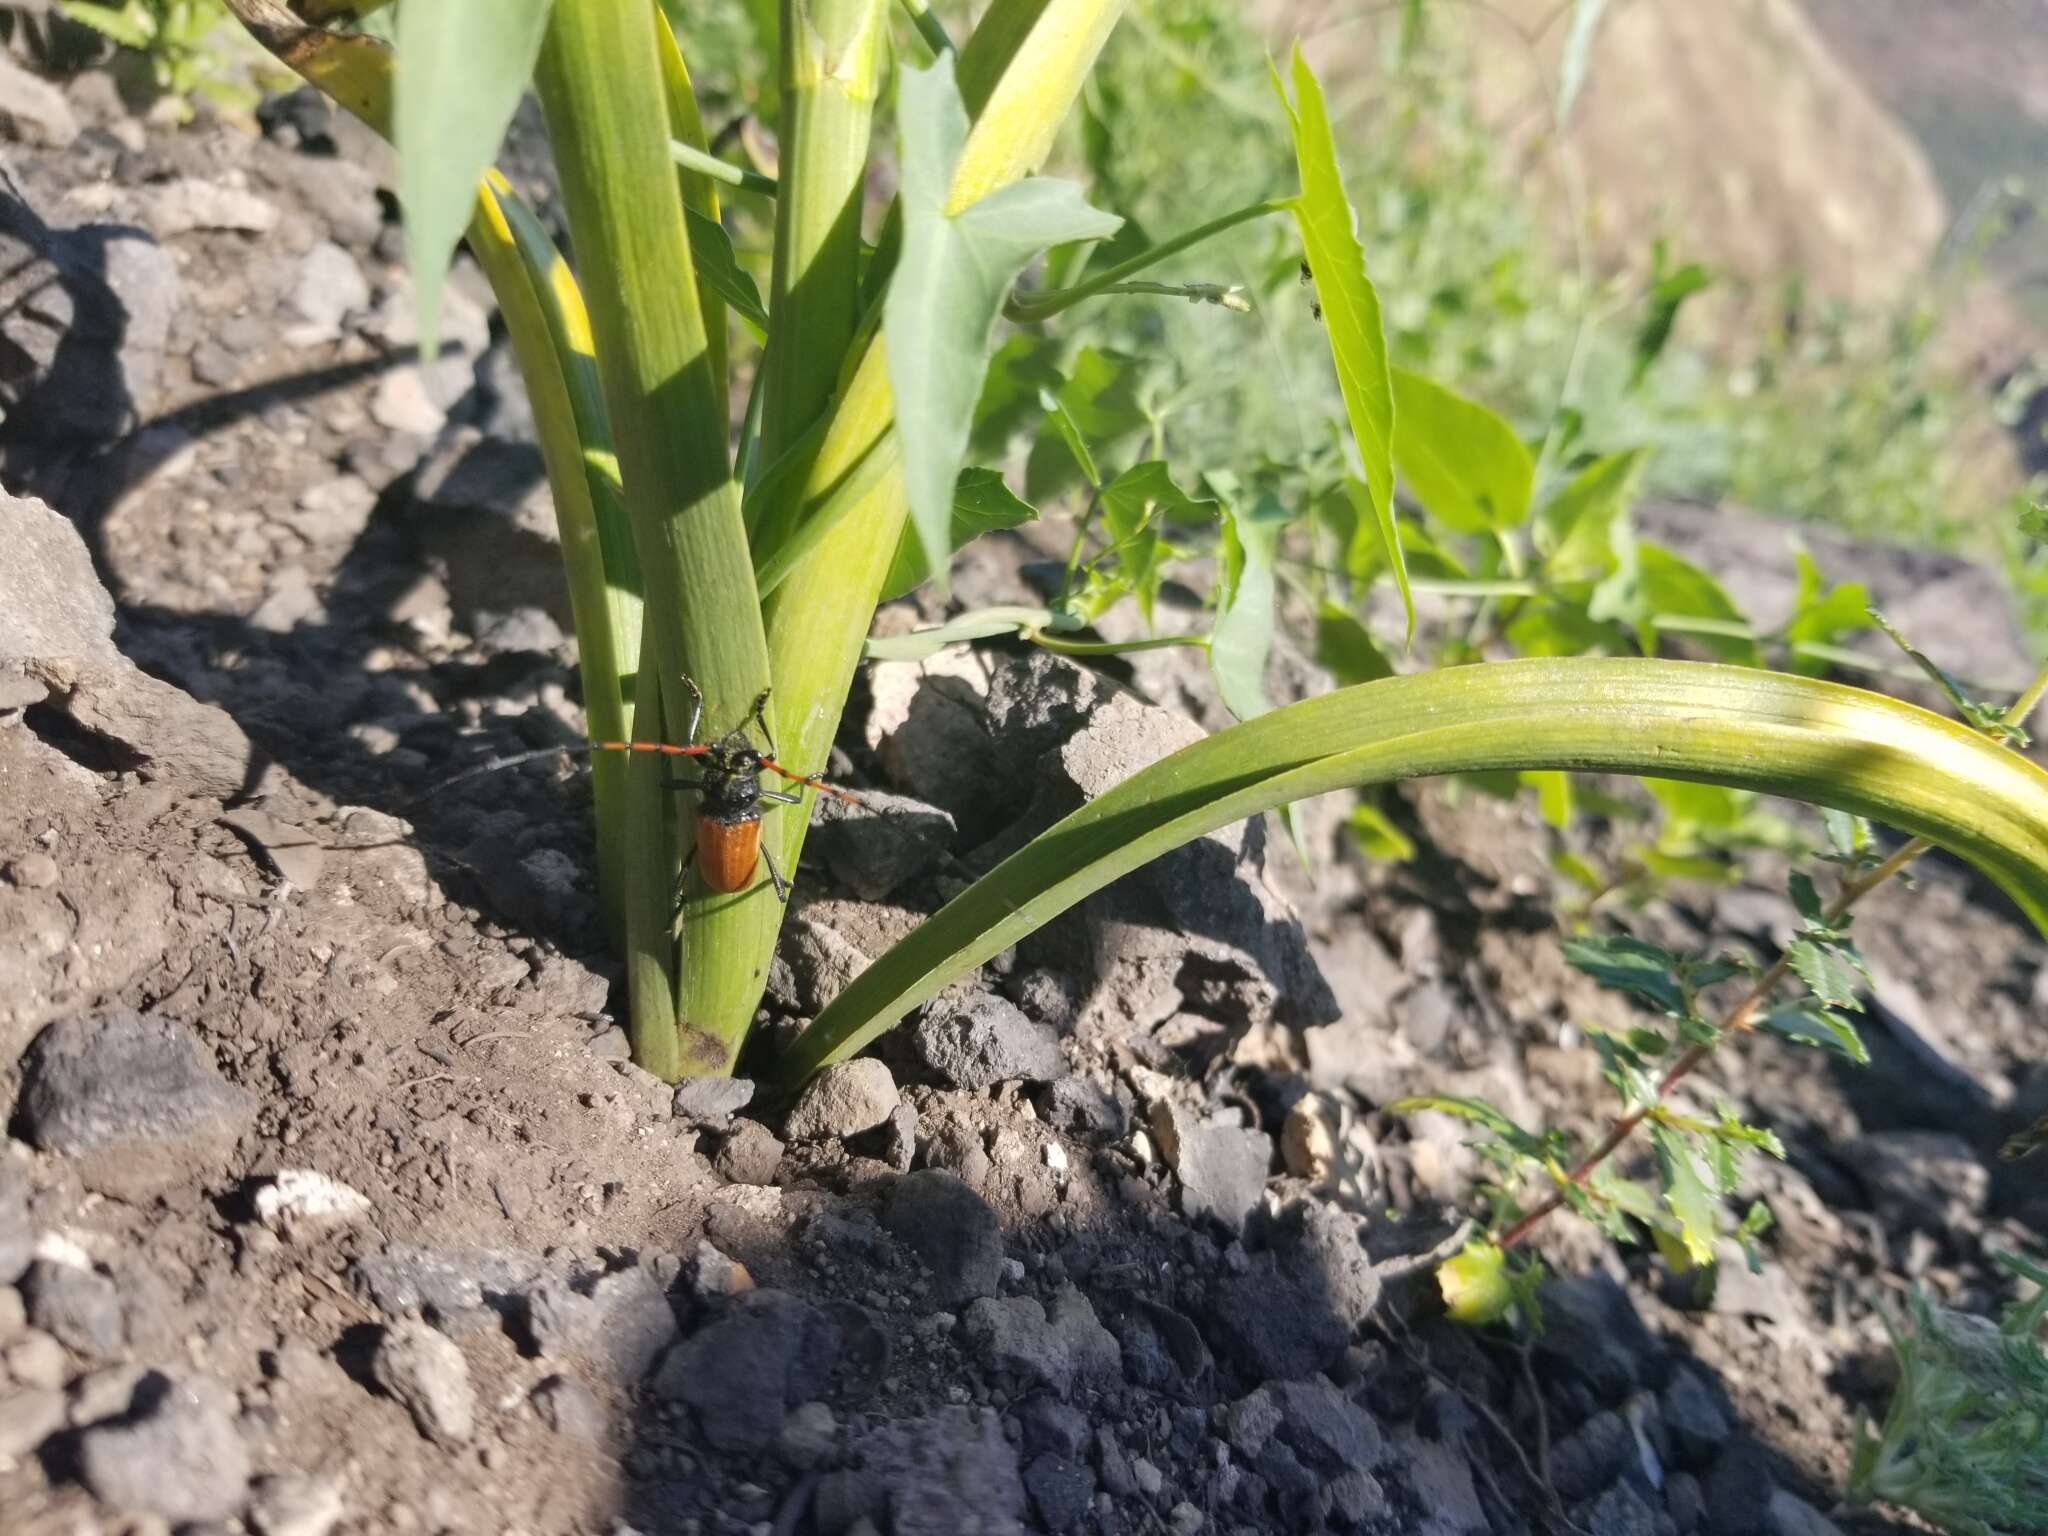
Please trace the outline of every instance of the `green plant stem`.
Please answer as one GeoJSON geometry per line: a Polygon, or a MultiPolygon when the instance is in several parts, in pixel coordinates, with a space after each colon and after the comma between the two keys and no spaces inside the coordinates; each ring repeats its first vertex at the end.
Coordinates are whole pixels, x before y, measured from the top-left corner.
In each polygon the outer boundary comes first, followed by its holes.
{"type": "Polygon", "coordinates": [[[920,37],[935,56],[953,52],[953,43],[943,24],[923,0],[901,0],[902,9],[908,15],[920,37]]]}
{"type": "Polygon", "coordinates": [[[782,0],[780,158],[769,312],[773,320],[761,363],[760,454],[771,464],[822,417],[832,398],[842,362],[858,325],[860,224],[873,111],[887,49],[886,0],[782,0]]]}
{"type": "Polygon", "coordinates": [[[1086,300],[1111,292],[1153,265],[1236,226],[1264,216],[1291,211],[1291,199],[1266,199],[1240,208],[1151,247],[1087,281],[1070,288],[1014,296],[1005,307],[1005,316],[1016,323],[1036,323],[1086,300]]]}
{"type": "MultiPolygon", "coordinates": [[[[724,394],[714,373],[674,169],[666,154],[670,126],[653,7],[645,0],[556,0],[536,77],[561,180],[648,599],[646,616],[657,677],[642,676],[640,698],[659,688],[671,732],[691,718],[686,676],[701,688],[709,727],[729,730],[769,682],[767,651],[735,481],[728,460],[724,394]]],[[[680,1072],[728,1072],[759,1001],[781,907],[764,883],[737,895],[711,896],[694,881],[684,903],[681,951],[674,968],[680,1072]]],[[[694,828],[683,818],[669,858],[680,861],[694,828]]],[[[634,826],[635,841],[658,840],[658,826],[634,826]]],[[[652,885],[639,885],[638,900],[652,901],[652,885]]]]}
{"type": "MultiPolygon", "coordinates": [[[[1604,1161],[1623,1145],[1641,1124],[1659,1111],[1667,1095],[1733,1035],[1753,1030],[1758,1012],[1790,972],[1790,950],[1782,952],[1730,1008],[1711,1037],[1688,1047],[1658,1081],[1653,1100],[1613,1121],[1598,1143],[1569,1170],[1562,1184],[1506,1230],[1498,1240],[1498,1246],[1509,1251],[1527,1239],[1536,1227],[1566,1203],[1565,1186],[1582,1187],[1604,1161]]],[[[1823,924],[1833,928],[1869,893],[1904,871],[1936,845],[1930,838],[1915,835],[1877,866],[1845,882],[1824,911],[1823,924]]],[[[2044,668],[2007,712],[2010,725],[2021,726],[2048,690],[2048,668],[2044,668]]]]}
{"type": "Polygon", "coordinates": [[[668,146],[671,159],[677,164],[724,184],[772,198],[780,192],[777,180],[747,168],[735,165],[679,140],[671,139],[668,146]]]}
{"type": "Polygon", "coordinates": [[[1040,630],[1028,629],[1021,632],[1026,640],[1045,649],[1063,654],[1079,656],[1108,656],[1177,647],[1210,648],[1211,635],[1158,636],[1129,641],[1082,641],[1059,639],[1040,630]]]}

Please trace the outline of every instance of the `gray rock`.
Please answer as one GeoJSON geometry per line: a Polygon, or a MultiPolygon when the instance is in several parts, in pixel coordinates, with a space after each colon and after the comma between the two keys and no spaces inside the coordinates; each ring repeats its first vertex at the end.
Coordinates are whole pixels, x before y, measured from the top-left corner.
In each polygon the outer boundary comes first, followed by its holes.
{"type": "Polygon", "coordinates": [[[1049,1310],[1031,1297],[982,1297],[969,1305],[961,1317],[962,1334],[994,1369],[1050,1388],[1063,1395],[1076,1383],[1100,1383],[1112,1379],[1121,1371],[1121,1350],[1115,1338],[1101,1325],[1086,1297],[1070,1286],[1062,1289],[1049,1310]]]}
{"type": "Polygon", "coordinates": [[[688,1124],[710,1130],[725,1130],[730,1123],[733,1115],[752,1102],[756,1085],[748,1079],[725,1077],[693,1077],[678,1083],[674,1091],[673,1112],[676,1118],[688,1124]]]}
{"type": "Polygon", "coordinates": [[[397,1319],[416,1312],[448,1333],[460,1335],[515,1310],[548,1271],[538,1255],[508,1251],[428,1248],[397,1244],[381,1255],[356,1260],[349,1273],[355,1289],[388,1318],[397,1319]]]}
{"type": "Polygon", "coordinates": [[[31,1454],[47,1439],[65,1426],[67,1416],[64,1393],[56,1390],[31,1388],[0,1394],[0,1461],[21,1458],[31,1454]]]}
{"type": "Polygon", "coordinates": [[[896,1086],[887,1066],[873,1057],[864,1057],[828,1067],[805,1086],[785,1124],[785,1134],[793,1141],[814,1141],[854,1136],[885,1123],[900,1101],[896,1086]]]}
{"type": "Polygon", "coordinates": [[[1079,1528],[1093,1503],[1096,1485],[1095,1475],[1086,1465],[1053,1453],[1038,1455],[1023,1471],[1023,1482],[1032,1507],[1047,1530],[1062,1534],[1079,1528]]]}
{"type": "Polygon", "coordinates": [[[1309,1197],[1291,1202],[1274,1222],[1270,1240],[1284,1267],[1309,1291],[1317,1295],[1340,1320],[1354,1328],[1364,1323],[1377,1308],[1383,1286],[1363,1243],[1361,1219],[1336,1205],[1309,1197]]]}
{"type": "Polygon", "coordinates": [[[1841,1536],[1838,1527],[1815,1508],[1781,1488],[1773,1493],[1766,1510],[1768,1536],[1841,1536]]]}
{"type": "Polygon", "coordinates": [[[1844,1158],[1866,1186],[1879,1217],[1893,1232],[1924,1231],[1940,1234],[1968,1223],[1985,1209],[1990,1189],[1990,1175],[1983,1162],[1967,1142],[1952,1134],[1926,1131],[1890,1131],[1857,1137],[1842,1148],[1844,1158]]]}
{"type": "MultiPolygon", "coordinates": [[[[1070,955],[1028,957],[1094,981],[1086,1013],[1125,1028],[1151,1028],[1184,1009],[1238,1025],[1277,1021],[1308,1028],[1338,1018],[1337,1004],[1312,955],[1301,922],[1265,878],[1266,836],[1263,821],[1256,820],[1197,839],[1084,902],[1080,929],[1086,940],[1070,955]]],[[[999,774],[1023,778],[1016,795],[1030,807],[1010,837],[1039,829],[1203,734],[1190,719],[1112,689],[1066,660],[1041,653],[1005,667],[991,684],[987,726],[998,748],[999,774]]]]}
{"type": "Polygon", "coordinates": [[[1258,1390],[1270,1393],[1278,1413],[1277,1435],[1305,1465],[1328,1475],[1377,1463],[1382,1451],[1382,1439],[1376,1422],[1326,1380],[1319,1377],[1304,1381],[1275,1382],[1258,1390]]]}
{"type": "Polygon", "coordinates": [[[945,811],[910,797],[865,790],[856,804],[825,796],[818,797],[806,851],[820,857],[835,879],[865,901],[881,901],[896,890],[936,868],[956,840],[958,828],[954,818],[945,811]]]}
{"type": "Polygon", "coordinates": [[[240,1510],[248,1492],[252,1461],[230,1415],[232,1397],[211,1382],[173,1383],[158,1376],[147,1392],[137,1393],[142,1405],[128,1417],[84,1430],[78,1441],[78,1468],[85,1485],[100,1499],[128,1513],[154,1515],[175,1524],[225,1519],[240,1510]]]}
{"type": "Polygon", "coordinates": [[[1201,1320],[1210,1343],[1220,1356],[1258,1380],[1302,1379],[1329,1367],[1350,1341],[1350,1331],[1320,1299],[1268,1265],[1260,1265],[1245,1274],[1228,1277],[1213,1286],[1206,1315],[1201,1320]]]}
{"type": "Polygon", "coordinates": [[[122,1351],[126,1333],[120,1296],[113,1280],[88,1267],[39,1259],[31,1265],[21,1286],[29,1321],[87,1359],[108,1359],[122,1351]]]}
{"type": "Polygon", "coordinates": [[[367,309],[371,298],[369,285],[354,257],[339,245],[324,240],[317,243],[301,258],[298,273],[288,298],[290,309],[305,323],[288,333],[296,345],[312,345],[337,339],[347,315],[367,309]]]}
{"type": "Polygon", "coordinates": [[[1705,1496],[1698,1479],[1688,1472],[1677,1472],[1668,1477],[1664,1491],[1666,1510],[1681,1536],[1689,1536],[1704,1524],[1706,1517],[1705,1496]]]}
{"type": "Polygon", "coordinates": [[[1691,1369],[1682,1367],[1675,1371],[1660,1396],[1661,1416],[1679,1464],[1691,1468],[1705,1466],[1719,1454],[1733,1435],[1734,1419],[1724,1395],[1691,1369]]]}
{"type": "Polygon", "coordinates": [[[386,1327],[371,1364],[376,1384],[408,1408],[420,1433],[445,1449],[467,1444],[474,1432],[476,1403],[466,1360],[457,1344],[424,1323],[408,1319],[386,1327]]]}
{"type": "Polygon", "coordinates": [[[1188,1108],[1162,1102],[1154,1107],[1151,1117],[1152,1133],[1181,1181],[1183,1213],[1192,1218],[1210,1214],[1228,1227],[1239,1228],[1261,1199],[1272,1158],[1271,1140],[1259,1131],[1232,1124],[1199,1120],[1188,1108]]]}
{"type": "Polygon", "coordinates": [[[1408,1485],[1412,1507],[1421,1514],[1415,1526],[1417,1536],[1472,1536],[1492,1530],[1478,1495],[1468,1458],[1457,1445],[1426,1439],[1406,1429],[1394,1440],[1397,1454],[1394,1459],[1408,1485]]]}
{"type": "Polygon", "coordinates": [[[1018,1422],[1024,1454],[1034,1456],[1050,1452],[1070,1460],[1083,1459],[1090,1439],[1089,1421],[1083,1412],[1049,1392],[1037,1392],[1015,1404],[1014,1412],[1018,1422]]]}
{"type": "Polygon", "coordinates": [[[1068,1069],[1056,1035],[1048,1026],[1033,1021],[1006,998],[982,991],[958,1006],[922,1016],[911,1033],[911,1044],[922,1063],[945,1084],[966,1089],[987,1088],[1006,1081],[1050,1082],[1067,1075],[1068,1069]]]}
{"type": "Polygon", "coordinates": [[[918,1111],[907,1101],[899,1103],[882,1129],[872,1135],[876,1143],[874,1149],[879,1158],[900,1173],[909,1173],[915,1160],[919,1122],[918,1111]]]}
{"type": "Polygon", "coordinates": [[[30,1139],[42,1149],[91,1160],[94,1184],[139,1192],[180,1176],[170,1152],[222,1156],[253,1120],[256,1102],[247,1092],[224,1081],[184,1027],[170,1020],[122,1009],[94,1015],[77,1015],[52,1023],[35,1040],[28,1055],[19,1111],[30,1139]]]}
{"type": "Polygon", "coordinates": [[[1134,1299],[1113,1327],[1123,1352],[1125,1375],[1132,1384],[1179,1394],[1189,1383],[1201,1380],[1213,1367],[1214,1361],[1196,1326],[1186,1316],[1160,1303],[1142,1297],[1134,1299]]]}
{"type": "Polygon", "coordinates": [[[79,124],[63,91],[56,84],[28,71],[9,56],[0,55],[0,135],[22,142],[57,149],[67,148],[78,136],[79,124]]]}
{"type": "Polygon", "coordinates": [[[787,1417],[776,1440],[776,1452],[782,1462],[796,1471],[809,1471],[827,1463],[837,1451],[839,1425],[828,1404],[814,1401],[798,1405],[787,1417]]]}
{"type": "Polygon", "coordinates": [[[1738,1441],[1723,1454],[1702,1482],[1708,1530],[1716,1536],[1753,1536],[1768,1529],[1768,1513],[1778,1490],[1766,1456],[1753,1441],[1738,1441]]]}
{"type": "Polygon", "coordinates": [[[1123,1102],[1093,1078],[1076,1074],[1061,1077],[1039,1093],[1035,1101],[1042,1118],[1056,1130],[1075,1137],[1121,1138],[1128,1130],[1129,1116],[1123,1102]]]}
{"type": "Polygon", "coordinates": [[[1631,1484],[1622,1481],[1609,1488],[1597,1498],[1581,1504],[1574,1512],[1574,1523],[1580,1529],[1602,1536],[1666,1536],[1664,1518],[1648,1504],[1631,1484]]]}
{"type": "Polygon", "coordinates": [[[785,1151],[784,1143],[756,1120],[739,1120],[724,1138],[713,1160],[714,1169],[723,1177],[736,1184],[765,1185],[772,1183],[785,1151]]]}
{"type": "Polygon", "coordinates": [[[1097,1426],[1094,1438],[1095,1462],[1103,1487],[1115,1498],[1130,1498],[1138,1492],[1135,1471],[1113,1428],[1107,1424],[1097,1426]]]}
{"type": "Polygon", "coordinates": [[[925,1169],[898,1180],[883,1214],[884,1227],[913,1250],[934,1276],[933,1303],[940,1308],[955,1308],[971,1300],[995,1295],[1001,1278],[1004,1255],[999,1223],[990,1206],[954,1174],[938,1169],[925,1169]]]}
{"type": "Polygon", "coordinates": [[[1545,1325],[1536,1342],[1536,1355],[1541,1365],[1583,1384],[1601,1404],[1618,1405],[1642,1383],[1645,1366],[1661,1352],[1626,1294],[1610,1276],[1597,1272],[1581,1277],[1559,1276],[1546,1281],[1537,1294],[1545,1325]]]}
{"type": "Polygon", "coordinates": [[[246,1515],[258,1536],[327,1536],[347,1511],[340,1488],[334,1482],[290,1474],[261,1478],[255,1485],[246,1515]]]}
{"type": "Polygon", "coordinates": [[[552,1277],[543,1280],[527,1294],[527,1327],[539,1355],[550,1360],[579,1355],[594,1364],[606,1379],[628,1388],[640,1382],[677,1338],[679,1329],[662,1283],[650,1270],[636,1266],[601,1276],[584,1292],[573,1288],[567,1281],[552,1277]]]}
{"type": "Polygon", "coordinates": [[[568,1375],[554,1374],[534,1386],[530,1398],[541,1419],[554,1431],[568,1438],[596,1444],[605,1440],[607,1429],[605,1412],[595,1396],[583,1383],[568,1375]]]}
{"type": "Polygon", "coordinates": [[[11,360],[0,382],[0,410],[9,444],[25,441],[33,449],[81,454],[127,434],[158,404],[158,382],[171,319],[183,302],[183,284],[174,258],[141,228],[106,223],[56,230],[12,193],[0,195],[0,348],[11,360]]]}
{"type": "Polygon", "coordinates": [[[12,1286],[0,1286],[0,1347],[10,1344],[26,1330],[26,1307],[19,1290],[12,1286]]]}
{"type": "Polygon", "coordinates": [[[983,1536],[1022,1536],[1026,1498],[1015,1449],[1005,1440],[998,1417],[990,1410],[950,1406],[925,1419],[880,1428],[862,1439],[857,1452],[885,1492],[887,1527],[892,1536],[957,1536],[975,1530],[983,1536]]]}
{"type": "Polygon", "coordinates": [[[992,791],[1003,781],[1002,751],[984,726],[982,701],[968,683],[954,676],[925,675],[912,696],[904,724],[881,743],[880,766],[891,783],[917,801],[936,808],[953,820],[962,839],[971,847],[1009,820],[1023,802],[992,791]]]}
{"type": "Polygon", "coordinates": [[[1559,1439],[1552,1448],[1550,1468],[1553,1485],[1561,1498],[1575,1502],[1589,1499],[1620,1477],[1635,1452],[1634,1436],[1625,1420],[1613,1411],[1598,1412],[1570,1434],[1559,1439]]]}
{"type": "Polygon", "coordinates": [[[1369,1472],[1360,1468],[1353,1468],[1340,1473],[1324,1485],[1321,1498],[1322,1514],[1326,1520],[1334,1518],[1342,1524],[1356,1527],[1371,1521],[1384,1519],[1391,1511],[1390,1501],[1381,1483],[1369,1472]]]}
{"type": "Polygon", "coordinates": [[[34,1234],[28,1214],[26,1180],[13,1168],[0,1167],[0,1286],[12,1286],[25,1272],[34,1254],[34,1234]]]}
{"type": "Polygon", "coordinates": [[[16,707],[41,701],[50,690],[50,673],[68,674],[87,669],[117,669],[125,663],[112,641],[115,603],[95,572],[89,552],[75,524],[37,499],[9,497],[0,491],[0,526],[14,558],[0,564],[0,707],[16,707]]]}
{"type": "Polygon", "coordinates": [[[724,1315],[672,1349],[654,1379],[654,1393],[665,1400],[686,1402],[697,1411],[704,1438],[720,1450],[755,1453],[772,1445],[793,1406],[821,1395],[838,1352],[838,1332],[821,1311],[787,1292],[764,1289],[743,1294],[724,1315]]]}
{"type": "Polygon", "coordinates": [[[870,963],[868,954],[833,927],[800,915],[787,920],[770,976],[768,996],[785,1010],[808,1017],[815,1016],[870,963]]]}

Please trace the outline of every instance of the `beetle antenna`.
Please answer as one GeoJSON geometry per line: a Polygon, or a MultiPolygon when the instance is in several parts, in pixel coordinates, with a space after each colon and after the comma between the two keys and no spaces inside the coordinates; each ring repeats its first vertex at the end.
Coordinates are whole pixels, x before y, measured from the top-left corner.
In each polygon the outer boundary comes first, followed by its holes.
{"type": "Polygon", "coordinates": [[[801,775],[785,768],[772,759],[762,758],[762,765],[791,782],[807,786],[850,803],[859,804],[859,798],[856,794],[828,783],[819,778],[801,775]]]}
{"type": "Polygon", "coordinates": [[[579,743],[566,743],[498,757],[442,780],[415,798],[415,802],[469,780],[529,763],[559,756],[580,757],[599,751],[638,752],[687,757],[704,756],[708,748],[698,745],[684,746],[667,743],[635,741],[587,741],[579,743]]]}

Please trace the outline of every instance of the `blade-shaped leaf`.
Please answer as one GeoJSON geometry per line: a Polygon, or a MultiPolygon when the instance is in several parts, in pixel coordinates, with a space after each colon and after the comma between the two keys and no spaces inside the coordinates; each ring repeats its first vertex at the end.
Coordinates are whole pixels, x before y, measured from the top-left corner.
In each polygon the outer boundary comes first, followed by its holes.
{"type": "Polygon", "coordinates": [[[1303,191],[1291,202],[1320,302],[1347,415],[1358,450],[1372,514],[1404,604],[1410,640],[1415,622],[1413,599],[1393,507],[1393,444],[1396,409],[1378,296],[1367,272],[1365,254],[1357,235],[1357,217],[1343,185],[1333,134],[1320,84],[1297,45],[1292,58],[1293,101],[1275,69],[1272,80],[1289,117],[1303,191]]]}
{"type": "Polygon", "coordinates": [[[1609,0],[1572,0],[1572,17],[1561,60],[1555,111],[1555,124],[1561,129],[1567,123],[1588,76],[1593,46],[1609,0]]]}
{"type": "MultiPolygon", "coordinates": [[[[950,555],[982,534],[1019,526],[1036,518],[1035,509],[1012,493],[998,470],[972,466],[961,473],[956,483],[952,519],[948,540],[950,555]]],[[[923,547],[913,531],[906,526],[880,594],[883,602],[906,594],[924,582],[930,574],[923,547]]]]}
{"type": "Polygon", "coordinates": [[[1653,248],[1653,272],[1647,310],[1634,342],[1634,359],[1627,387],[1632,390],[1640,384],[1667,345],[1679,311],[1687,299],[1711,286],[1712,280],[1706,269],[1697,263],[1688,263],[1674,270],[1665,270],[1665,245],[1660,239],[1653,248]]]}
{"type": "Polygon", "coordinates": [[[1122,220],[1089,207],[1075,185],[1040,177],[1012,183],[957,211],[950,207],[955,170],[968,133],[968,116],[953,74],[952,55],[943,55],[927,71],[902,70],[900,87],[902,247],[884,306],[884,335],[908,500],[927,563],[943,586],[956,482],[966,451],[989,360],[994,327],[1009,289],[1030,259],[1054,243],[1110,236],[1122,220]]]}
{"type": "Polygon", "coordinates": [[[739,263],[724,225],[695,210],[685,208],[687,230],[697,277],[737,312],[760,339],[767,329],[769,318],[753,276],[739,263]]]}
{"type": "Polygon", "coordinates": [[[1432,774],[1546,767],[1591,774],[1657,772],[1852,809],[1939,843],[1982,868],[2048,933],[2048,772],[1949,719],[1861,689],[1752,669],[1644,658],[1507,661],[1385,679],[1310,698],[1213,734],[1163,759],[1066,817],[979,879],[853,980],[798,1039],[777,1073],[786,1086],[857,1051],[915,1007],[1088,895],[1195,837],[1285,804],[1328,792],[1432,774]]]}
{"type": "Polygon", "coordinates": [[[1224,504],[1223,579],[1209,653],[1211,668],[1224,703],[1239,720],[1250,719],[1271,709],[1264,687],[1264,673],[1271,650],[1275,617],[1274,559],[1280,536],[1290,519],[1286,509],[1271,497],[1262,497],[1247,511],[1224,504]]]}
{"type": "Polygon", "coordinates": [[[1670,1015],[1683,1016],[1689,1011],[1686,995],[1677,978],[1678,958],[1669,949],[1627,935],[1577,937],[1565,940],[1561,948],[1567,961],[1606,987],[1633,995],[1670,1015]]]}
{"type": "Polygon", "coordinates": [[[531,79],[549,15],[552,0],[437,0],[399,8],[393,130],[399,157],[399,187],[408,256],[415,285],[421,351],[431,357],[436,347],[441,289],[451,258],[474,209],[477,184],[496,154],[514,112],[531,79]]]}
{"type": "Polygon", "coordinates": [[[1480,534],[1519,526],[1528,513],[1535,465],[1525,445],[1505,420],[1489,409],[1405,368],[1392,369],[1395,416],[1393,451],[1395,466],[1415,497],[1432,516],[1457,533],[1480,534]]]}

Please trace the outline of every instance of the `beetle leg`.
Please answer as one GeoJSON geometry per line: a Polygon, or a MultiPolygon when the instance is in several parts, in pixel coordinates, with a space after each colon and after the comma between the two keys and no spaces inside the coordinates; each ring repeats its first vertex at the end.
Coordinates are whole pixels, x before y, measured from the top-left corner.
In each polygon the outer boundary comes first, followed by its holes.
{"type": "Polygon", "coordinates": [[[765,717],[765,705],[770,695],[770,690],[764,688],[754,701],[749,716],[759,727],[764,742],[768,748],[768,757],[773,758],[775,754],[775,748],[771,732],[765,717]]]}
{"type": "Polygon", "coordinates": [[[783,792],[770,790],[763,790],[758,793],[758,798],[763,801],[787,805],[801,805],[801,797],[783,792]]]}
{"type": "Polygon", "coordinates": [[[698,732],[702,717],[704,704],[702,693],[697,684],[689,676],[683,675],[680,682],[692,699],[692,708],[688,728],[685,734],[685,742],[693,744],[697,741],[698,732]]]}
{"type": "Polygon", "coordinates": [[[779,900],[786,906],[789,899],[790,885],[781,874],[768,847],[764,843],[759,851],[779,900]]]}
{"type": "Polygon", "coordinates": [[[696,857],[697,849],[693,846],[685,858],[679,871],[672,895],[672,904],[679,914],[684,901],[686,888],[690,873],[696,857]]]}

